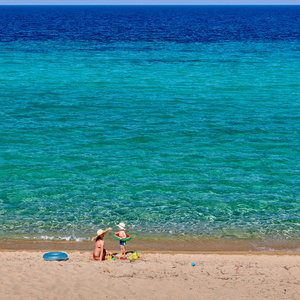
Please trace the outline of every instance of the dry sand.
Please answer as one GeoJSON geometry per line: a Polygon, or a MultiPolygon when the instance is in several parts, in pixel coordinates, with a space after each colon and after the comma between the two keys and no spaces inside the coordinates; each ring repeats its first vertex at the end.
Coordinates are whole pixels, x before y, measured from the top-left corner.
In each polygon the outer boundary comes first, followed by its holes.
{"type": "Polygon", "coordinates": [[[68,252],[69,260],[62,262],[48,262],[43,260],[42,256],[44,252],[26,251],[1,251],[0,256],[1,261],[0,270],[0,299],[20,299],[24,300],[31,299],[85,299],[89,300],[96,299],[208,299],[300,299],[300,255],[232,254],[188,254],[140,253],[140,258],[132,262],[128,261],[109,261],[101,262],[92,260],[92,252],[68,252]],[[190,263],[195,263],[194,268],[190,263]]]}

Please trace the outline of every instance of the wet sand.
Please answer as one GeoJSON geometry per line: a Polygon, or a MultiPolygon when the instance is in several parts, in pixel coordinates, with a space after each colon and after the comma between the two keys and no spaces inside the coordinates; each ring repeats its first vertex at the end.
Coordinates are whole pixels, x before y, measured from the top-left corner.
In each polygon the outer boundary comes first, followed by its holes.
{"type": "MultiPolygon", "coordinates": [[[[133,238],[127,243],[127,247],[131,250],[134,250],[150,252],[164,251],[187,252],[195,252],[199,253],[208,252],[262,252],[296,252],[300,253],[300,240],[281,241],[269,240],[252,240],[230,239],[207,239],[197,240],[177,238],[171,239],[156,238],[148,239],[133,238]]],[[[22,239],[0,239],[0,249],[5,250],[14,250],[18,249],[25,250],[35,250],[52,251],[61,250],[68,251],[72,250],[85,251],[93,251],[93,242],[87,241],[78,242],[74,241],[65,241],[22,239]]],[[[107,236],[105,239],[105,247],[110,250],[118,248],[118,242],[111,236],[107,236]]]]}

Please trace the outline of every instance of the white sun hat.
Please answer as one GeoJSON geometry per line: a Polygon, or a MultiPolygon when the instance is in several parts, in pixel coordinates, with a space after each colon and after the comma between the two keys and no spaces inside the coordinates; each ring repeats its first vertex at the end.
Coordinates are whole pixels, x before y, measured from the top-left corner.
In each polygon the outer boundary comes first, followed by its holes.
{"type": "Polygon", "coordinates": [[[126,230],[125,229],[125,224],[122,222],[117,225],[120,229],[126,230]]]}

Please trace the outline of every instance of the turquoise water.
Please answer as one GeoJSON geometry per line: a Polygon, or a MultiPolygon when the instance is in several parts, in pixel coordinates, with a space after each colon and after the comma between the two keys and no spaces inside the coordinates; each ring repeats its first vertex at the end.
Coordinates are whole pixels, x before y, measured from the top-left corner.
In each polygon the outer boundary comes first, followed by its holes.
{"type": "Polygon", "coordinates": [[[18,40],[0,43],[1,158],[0,169],[0,238],[74,239],[79,240],[90,239],[98,229],[125,222],[130,234],[153,236],[188,236],[194,238],[226,238],[290,240],[299,239],[300,219],[299,185],[300,181],[299,137],[300,125],[300,92],[299,43],[295,41],[233,41],[180,43],[172,41],[128,41],[104,43],[81,40],[18,40]]]}

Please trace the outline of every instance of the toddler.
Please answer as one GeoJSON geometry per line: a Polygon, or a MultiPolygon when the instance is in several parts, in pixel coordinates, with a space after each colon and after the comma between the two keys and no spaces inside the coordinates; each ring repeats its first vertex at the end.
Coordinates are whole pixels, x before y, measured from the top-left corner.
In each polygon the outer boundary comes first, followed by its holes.
{"type": "MultiPolygon", "coordinates": [[[[125,228],[125,224],[123,223],[121,223],[117,225],[119,228],[119,238],[122,239],[126,238],[125,228]]],[[[125,248],[125,246],[126,242],[120,240],[121,255],[124,256],[126,255],[125,248]]]]}

